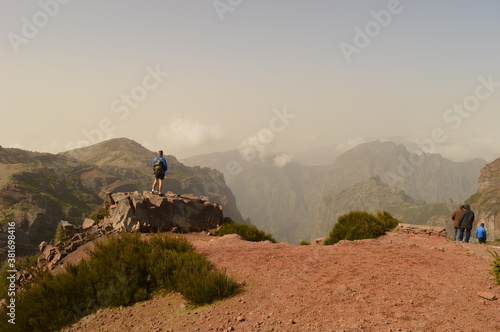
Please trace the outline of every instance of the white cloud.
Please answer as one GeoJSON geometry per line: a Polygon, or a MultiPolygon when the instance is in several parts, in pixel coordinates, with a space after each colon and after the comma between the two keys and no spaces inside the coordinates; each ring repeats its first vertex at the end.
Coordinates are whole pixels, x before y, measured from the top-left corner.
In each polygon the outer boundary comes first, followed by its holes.
{"type": "Polygon", "coordinates": [[[225,138],[225,134],[219,125],[211,126],[185,119],[176,119],[167,126],[160,129],[159,137],[167,142],[171,149],[174,150],[185,148],[195,148],[211,142],[217,141],[225,138]]]}
{"type": "Polygon", "coordinates": [[[274,160],[274,166],[281,167],[285,166],[287,164],[294,159],[293,158],[291,155],[285,154],[281,154],[277,156],[276,156],[274,160]]]}

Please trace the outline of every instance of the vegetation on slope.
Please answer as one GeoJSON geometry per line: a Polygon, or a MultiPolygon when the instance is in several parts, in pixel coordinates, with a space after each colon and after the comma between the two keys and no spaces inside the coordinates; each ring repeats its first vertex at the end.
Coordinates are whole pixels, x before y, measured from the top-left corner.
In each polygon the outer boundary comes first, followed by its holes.
{"type": "Polygon", "coordinates": [[[500,284],[500,256],[497,252],[489,251],[492,256],[493,256],[493,260],[490,265],[491,267],[490,272],[493,276],[495,281],[499,284],[500,284]]]}
{"type": "MultiPolygon", "coordinates": [[[[238,290],[238,284],[223,272],[212,269],[211,263],[202,255],[195,252],[193,247],[186,239],[155,235],[148,241],[142,241],[139,234],[123,233],[119,236],[109,236],[107,240],[96,244],[96,248],[90,255],[90,259],[67,267],[66,272],[55,275],[48,272],[40,274],[27,289],[17,292],[15,300],[16,306],[16,325],[9,324],[6,319],[0,320],[0,330],[19,331],[54,331],[102,308],[128,305],[148,299],[159,292],[179,292],[193,305],[202,305],[236,294],[238,290]]],[[[3,307],[0,311],[0,316],[7,317],[7,308],[3,307]]]]}
{"type": "Polygon", "coordinates": [[[259,230],[256,226],[237,223],[233,222],[222,225],[217,232],[217,236],[222,236],[228,234],[238,234],[244,239],[248,241],[256,242],[265,241],[267,240],[273,242],[271,243],[276,243],[276,241],[272,235],[263,231],[259,230]]]}

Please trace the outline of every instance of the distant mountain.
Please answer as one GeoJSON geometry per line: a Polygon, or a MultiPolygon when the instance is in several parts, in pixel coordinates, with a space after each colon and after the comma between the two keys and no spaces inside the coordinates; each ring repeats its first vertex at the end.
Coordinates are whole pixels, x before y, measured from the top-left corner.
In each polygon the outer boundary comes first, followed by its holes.
{"type": "MultiPolygon", "coordinates": [[[[116,138],[87,147],[73,150],[60,154],[78,160],[84,163],[95,165],[105,173],[96,181],[94,174],[87,174],[82,178],[85,184],[99,192],[101,196],[110,191],[122,191],[145,190],[150,189],[154,178],[152,173],[151,162],[157,154],[145,148],[135,141],[125,138],[116,138]]],[[[222,173],[214,169],[186,166],[178,161],[174,156],[165,155],[169,168],[164,183],[164,191],[170,191],[181,194],[186,193],[193,193],[199,196],[208,196],[211,202],[223,205],[225,215],[237,220],[243,220],[236,206],[235,197],[224,181],[222,173]]]]}
{"type": "Polygon", "coordinates": [[[318,147],[298,152],[292,154],[294,158],[297,162],[304,166],[321,166],[328,165],[332,164],[341,153],[338,149],[336,145],[328,145],[324,146],[318,147]]]}
{"type": "Polygon", "coordinates": [[[192,165],[195,160],[198,165],[213,167],[223,171],[236,162],[240,166],[234,174],[228,177],[228,184],[238,199],[238,208],[242,213],[243,217],[247,218],[258,227],[273,234],[278,240],[297,243],[301,240],[308,240],[313,234],[323,197],[329,193],[338,192],[358,183],[362,183],[373,177],[378,176],[382,182],[394,188],[398,188],[417,201],[436,203],[462,202],[477,190],[477,181],[481,167],[485,165],[485,161],[476,159],[468,162],[454,162],[435,154],[411,154],[405,146],[389,142],[375,141],[358,145],[337,157],[334,163],[326,166],[304,166],[295,161],[277,165],[275,161],[278,155],[271,155],[247,162],[235,151],[217,154],[213,154],[191,158],[188,162],[192,165]]]}
{"type": "Polygon", "coordinates": [[[392,186],[402,189],[410,196],[430,202],[449,201],[462,202],[477,190],[477,181],[480,169],[485,165],[487,161],[476,159],[466,162],[454,162],[437,154],[424,154],[419,155],[409,152],[404,145],[387,142],[374,141],[369,143],[361,144],[339,156],[336,161],[331,167],[331,171],[335,178],[336,185],[342,187],[352,184],[354,179],[359,179],[355,182],[374,176],[379,176],[385,182],[392,186]]]}
{"type": "Polygon", "coordinates": [[[474,226],[477,227],[480,223],[484,223],[487,231],[488,240],[500,239],[500,157],[494,161],[486,165],[481,171],[479,179],[479,187],[477,193],[471,196],[467,201],[471,206],[471,209],[476,213],[476,221],[474,226]]]}
{"type": "MultiPolygon", "coordinates": [[[[52,240],[57,223],[62,219],[77,224],[82,223],[82,215],[89,215],[98,205],[102,204],[106,192],[129,191],[141,191],[150,189],[154,178],[152,172],[151,161],[157,154],[126,138],[119,138],[99,143],[95,145],[66,152],[57,155],[25,151],[18,149],[8,149],[0,148],[0,221],[0,255],[5,247],[7,237],[6,233],[7,221],[16,221],[16,248],[18,256],[34,253],[37,246],[43,240],[47,241],[52,240]]],[[[236,220],[244,220],[236,206],[235,197],[225,183],[221,172],[206,168],[185,166],[172,156],[166,156],[169,166],[164,185],[164,191],[171,191],[178,194],[192,193],[199,196],[207,196],[212,203],[218,203],[224,207],[224,215],[236,220]]]]}
{"type": "Polygon", "coordinates": [[[186,158],[181,161],[188,166],[198,166],[207,167],[218,170],[222,172],[228,172],[228,166],[233,160],[243,165],[247,163],[241,156],[238,150],[229,150],[222,152],[216,152],[199,155],[186,158]]]}

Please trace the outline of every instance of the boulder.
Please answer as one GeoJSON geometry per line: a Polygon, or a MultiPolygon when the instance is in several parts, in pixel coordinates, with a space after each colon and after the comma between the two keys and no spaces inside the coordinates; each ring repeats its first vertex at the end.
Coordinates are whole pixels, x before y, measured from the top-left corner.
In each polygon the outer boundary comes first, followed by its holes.
{"type": "Polygon", "coordinates": [[[95,221],[94,220],[89,218],[85,218],[85,219],[82,225],[82,229],[85,230],[89,229],[91,227],[95,224],[95,221]]]}
{"type": "Polygon", "coordinates": [[[146,191],[141,193],[137,192],[129,193],[112,193],[108,195],[108,202],[110,205],[110,213],[109,220],[113,220],[113,228],[128,231],[135,231],[139,230],[144,232],[155,231],[169,231],[176,227],[180,232],[205,231],[215,228],[225,222],[221,206],[217,204],[211,204],[206,197],[200,198],[192,194],[188,194],[180,195],[169,192],[164,196],[160,196],[146,191]]]}

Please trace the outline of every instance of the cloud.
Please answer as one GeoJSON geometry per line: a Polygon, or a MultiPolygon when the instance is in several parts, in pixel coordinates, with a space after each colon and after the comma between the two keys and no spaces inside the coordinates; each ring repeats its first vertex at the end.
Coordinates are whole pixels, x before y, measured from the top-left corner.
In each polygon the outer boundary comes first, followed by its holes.
{"type": "Polygon", "coordinates": [[[211,126],[185,119],[176,119],[167,126],[160,129],[159,137],[163,140],[167,141],[171,149],[193,148],[201,146],[208,143],[224,139],[226,136],[222,129],[217,125],[211,126]]]}
{"type": "Polygon", "coordinates": [[[279,168],[283,167],[291,161],[293,160],[293,157],[290,155],[286,154],[283,154],[276,156],[274,160],[274,166],[281,167],[279,168]]]}

